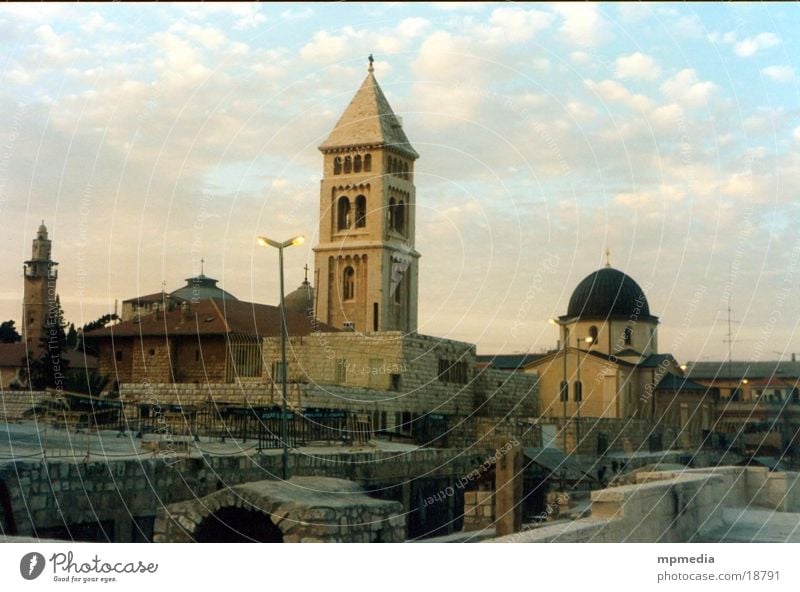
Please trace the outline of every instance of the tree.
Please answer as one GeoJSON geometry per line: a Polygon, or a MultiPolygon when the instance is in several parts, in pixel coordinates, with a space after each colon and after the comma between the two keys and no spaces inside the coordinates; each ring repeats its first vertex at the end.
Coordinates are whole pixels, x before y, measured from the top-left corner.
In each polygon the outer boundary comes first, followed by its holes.
{"type": "Polygon", "coordinates": [[[86,333],[86,332],[98,329],[103,328],[110,324],[111,322],[119,320],[118,314],[114,313],[109,313],[111,314],[106,314],[95,320],[83,326],[83,332],[86,333]]]}
{"type": "Polygon", "coordinates": [[[48,311],[45,322],[44,333],[40,340],[40,347],[43,353],[30,365],[30,372],[31,386],[38,391],[49,387],[62,391],[65,387],[65,382],[69,365],[68,360],[62,356],[66,348],[66,335],[64,330],[66,325],[60,303],[60,297],[56,295],[55,303],[48,311]]]}
{"type": "Polygon", "coordinates": [[[70,323],[69,328],[66,334],[65,344],[68,349],[73,350],[77,348],[78,342],[78,334],[73,323],[70,323]]]}
{"type": "Polygon", "coordinates": [[[13,343],[21,341],[21,335],[17,331],[13,319],[0,323],[0,343],[13,343]]]}

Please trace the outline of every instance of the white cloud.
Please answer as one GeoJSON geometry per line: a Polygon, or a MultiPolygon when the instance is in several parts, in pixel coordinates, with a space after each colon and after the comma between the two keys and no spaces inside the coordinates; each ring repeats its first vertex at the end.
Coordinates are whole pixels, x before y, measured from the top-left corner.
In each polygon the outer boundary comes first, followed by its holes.
{"type": "Polygon", "coordinates": [[[485,27],[478,27],[477,31],[485,41],[492,43],[517,43],[529,40],[535,36],[538,32],[548,27],[552,22],[554,18],[552,14],[535,9],[529,10],[516,7],[502,7],[494,10],[489,17],[489,25],[485,27]]]}
{"type": "Polygon", "coordinates": [[[780,38],[773,33],[761,33],[753,37],[749,37],[734,45],[734,52],[741,57],[749,57],[754,55],[761,50],[776,46],[780,43],[780,38]]]}
{"type": "Polygon", "coordinates": [[[584,85],[604,101],[623,104],[636,111],[646,111],[653,108],[653,103],[649,98],[641,94],[636,94],[632,93],[624,86],[617,81],[609,80],[598,82],[590,80],[586,80],[584,85]]]}
{"type": "Polygon", "coordinates": [[[616,61],[616,69],[615,74],[617,78],[629,78],[654,79],[660,76],[661,71],[657,63],[652,57],[640,52],[637,52],[626,56],[620,56],[616,61]]]}
{"type": "Polygon", "coordinates": [[[313,9],[309,6],[305,6],[296,10],[290,9],[284,10],[281,14],[281,18],[288,21],[303,20],[310,18],[314,13],[313,9]]]}
{"type": "Polygon", "coordinates": [[[679,72],[674,76],[666,81],[661,86],[661,90],[667,98],[673,101],[686,106],[695,107],[706,105],[717,87],[713,82],[707,81],[698,81],[696,70],[687,68],[679,72]]]}
{"type": "Polygon", "coordinates": [[[588,53],[581,51],[574,51],[569,54],[572,61],[576,64],[580,65],[584,65],[590,62],[591,57],[588,53]]]}
{"type": "Polygon", "coordinates": [[[688,15],[678,19],[672,28],[679,35],[688,38],[698,39],[702,38],[705,28],[697,15],[688,15]]]}
{"type": "Polygon", "coordinates": [[[594,4],[578,4],[566,3],[554,5],[554,9],[563,19],[560,31],[569,41],[576,45],[583,46],[594,46],[606,40],[609,36],[606,23],[599,11],[599,7],[594,4]]]}
{"type": "Polygon", "coordinates": [[[793,137],[795,141],[800,142],[800,125],[793,130],[793,137]]]}
{"type": "Polygon", "coordinates": [[[301,48],[300,55],[303,59],[314,62],[336,62],[342,60],[347,52],[348,46],[347,39],[342,35],[333,35],[324,30],[316,33],[311,41],[301,48]]]}
{"type": "Polygon", "coordinates": [[[789,82],[795,79],[795,72],[792,67],[784,65],[774,65],[772,66],[766,67],[761,70],[762,74],[767,77],[776,82],[789,82]]]}
{"type": "Polygon", "coordinates": [[[401,21],[397,27],[397,33],[404,38],[413,38],[422,34],[431,24],[429,20],[419,17],[410,17],[401,21]]]}

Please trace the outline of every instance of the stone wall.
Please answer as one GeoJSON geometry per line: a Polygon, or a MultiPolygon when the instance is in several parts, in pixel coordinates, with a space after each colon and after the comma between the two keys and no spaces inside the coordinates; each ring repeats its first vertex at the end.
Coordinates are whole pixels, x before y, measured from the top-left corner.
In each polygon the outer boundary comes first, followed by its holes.
{"type": "Polygon", "coordinates": [[[55,400],[56,395],[55,391],[50,392],[46,391],[36,391],[21,390],[17,391],[0,391],[0,422],[16,422],[22,420],[33,412],[34,408],[43,406],[55,400]]]}
{"type": "MultiPolygon", "coordinates": [[[[695,437],[690,443],[676,439],[677,432],[674,428],[662,427],[656,430],[650,421],[639,419],[626,419],[585,417],[579,419],[567,417],[566,428],[567,452],[589,456],[597,456],[600,451],[598,447],[602,439],[606,439],[608,447],[606,452],[624,452],[629,453],[649,451],[649,439],[652,433],[661,433],[663,449],[668,450],[674,445],[685,444],[697,444],[695,437]]],[[[564,439],[564,418],[553,418],[546,421],[557,426],[557,445],[562,448],[564,439]]]]}
{"type": "MultiPolygon", "coordinates": [[[[23,460],[0,465],[0,478],[7,486],[19,536],[55,536],[52,530],[66,526],[106,522],[111,524],[107,537],[116,542],[134,541],[137,520],[152,521],[157,510],[165,505],[208,495],[228,486],[267,479],[276,479],[281,472],[281,455],[276,451],[272,453],[228,456],[198,455],[189,458],[143,454],[137,459],[99,459],[86,462],[23,460]]],[[[353,454],[338,448],[312,455],[293,453],[289,456],[290,475],[345,478],[365,486],[374,485],[401,484],[401,489],[410,487],[412,480],[446,478],[452,481],[461,477],[483,462],[482,456],[457,450],[412,450],[402,454],[374,451],[353,454]]]]}
{"type": "Polygon", "coordinates": [[[369,498],[355,483],[339,479],[323,478],[295,478],[286,482],[270,481],[253,482],[225,489],[202,498],[173,504],[159,510],[154,527],[154,542],[194,542],[205,521],[214,520],[217,512],[225,508],[239,508],[260,513],[280,530],[282,542],[401,542],[405,540],[405,522],[402,503],[369,498]]]}
{"type": "Polygon", "coordinates": [[[494,539],[493,542],[695,542],[703,540],[704,534],[712,532],[725,526],[725,509],[730,508],[761,508],[770,510],[796,512],[800,507],[800,476],[796,473],[771,473],[761,468],[721,467],[713,468],[691,469],[679,472],[654,472],[637,474],[638,484],[610,488],[592,492],[591,517],[567,523],[557,524],[494,539]]]}

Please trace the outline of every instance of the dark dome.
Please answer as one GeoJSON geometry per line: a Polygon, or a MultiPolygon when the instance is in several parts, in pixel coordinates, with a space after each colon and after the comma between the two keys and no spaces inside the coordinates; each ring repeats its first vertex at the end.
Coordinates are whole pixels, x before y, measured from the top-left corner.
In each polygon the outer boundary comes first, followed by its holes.
{"type": "Polygon", "coordinates": [[[202,300],[214,298],[219,299],[224,299],[236,301],[236,297],[216,286],[218,280],[206,276],[201,273],[200,275],[184,280],[188,283],[183,287],[171,292],[172,296],[185,300],[192,301],[202,300]]]}
{"type": "Polygon", "coordinates": [[[314,294],[314,289],[306,279],[296,290],[295,290],[284,297],[284,303],[287,311],[290,311],[305,315],[309,315],[313,310],[314,294]]]}
{"type": "Polygon", "coordinates": [[[590,274],[580,282],[573,292],[568,305],[567,317],[594,318],[600,319],[615,318],[622,318],[636,320],[657,320],[656,317],[651,317],[647,300],[642,289],[631,277],[616,269],[610,267],[606,267],[590,274]]]}

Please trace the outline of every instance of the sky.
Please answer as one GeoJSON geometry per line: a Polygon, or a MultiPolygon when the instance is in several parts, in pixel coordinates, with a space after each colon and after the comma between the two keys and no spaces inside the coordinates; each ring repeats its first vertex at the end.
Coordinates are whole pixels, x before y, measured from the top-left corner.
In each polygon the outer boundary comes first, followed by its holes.
{"type": "Polygon", "coordinates": [[[420,253],[419,332],[477,343],[479,353],[539,352],[555,346],[558,331],[546,321],[565,312],[571,292],[581,279],[609,261],[638,281],[660,321],[659,348],[683,361],[726,359],[730,302],[734,359],[786,359],[800,348],[800,189],[800,8],[795,4],[474,4],[470,3],[137,5],[75,4],[0,5],[0,318],[20,320],[22,269],[38,225],[45,219],[59,266],[59,292],[67,319],[80,326],[114,309],[115,301],[177,287],[201,268],[241,300],[277,303],[277,257],[256,244],[256,235],[309,237],[305,245],[286,250],[287,289],[298,286],[316,245],[322,155],[317,150],[366,75],[367,55],[375,56],[375,74],[417,152],[417,249],[420,253]]]}

